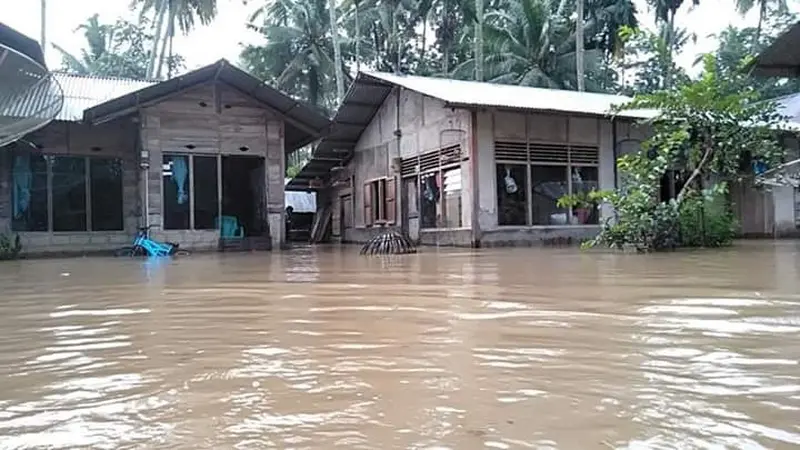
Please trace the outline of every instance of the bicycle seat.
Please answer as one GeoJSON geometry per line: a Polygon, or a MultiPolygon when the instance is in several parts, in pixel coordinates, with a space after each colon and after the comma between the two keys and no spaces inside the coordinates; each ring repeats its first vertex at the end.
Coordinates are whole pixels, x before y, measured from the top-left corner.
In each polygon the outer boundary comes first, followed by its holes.
{"type": "Polygon", "coordinates": [[[151,227],[152,229],[152,225],[150,225],[148,226],[142,227],[138,227],[138,230],[141,231],[148,231],[151,227]]]}

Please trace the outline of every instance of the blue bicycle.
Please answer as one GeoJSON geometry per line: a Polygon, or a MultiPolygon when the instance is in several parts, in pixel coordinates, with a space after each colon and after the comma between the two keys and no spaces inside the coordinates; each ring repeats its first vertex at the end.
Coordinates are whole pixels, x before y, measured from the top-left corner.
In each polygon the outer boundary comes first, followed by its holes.
{"type": "Polygon", "coordinates": [[[190,252],[179,249],[179,243],[163,242],[156,241],[150,238],[149,233],[150,226],[146,227],[140,227],[131,247],[124,247],[115,252],[115,256],[151,256],[155,257],[174,256],[187,256],[190,252]]]}

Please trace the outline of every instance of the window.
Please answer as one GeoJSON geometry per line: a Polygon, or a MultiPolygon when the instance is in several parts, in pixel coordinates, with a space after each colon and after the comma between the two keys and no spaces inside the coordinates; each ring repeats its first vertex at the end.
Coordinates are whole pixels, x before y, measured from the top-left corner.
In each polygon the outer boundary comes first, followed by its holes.
{"type": "Polygon", "coordinates": [[[461,196],[461,167],[443,171],[443,187],[444,195],[442,200],[443,220],[445,228],[457,228],[461,227],[461,211],[462,207],[461,196]]]}
{"type": "Polygon", "coordinates": [[[218,199],[218,189],[217,156],[193,156],[193,174],[192,174],[195,198],[194,205],[194,229],[214,229],[217,227],[216,220],[218,213],[219,197],[218,199]]]}
{"type": "Polygon", "coordinates": [[[496,170],[497,186],[498,220],[499,225],[546,225],[597,224],[599,220],[599,212],[596,205],[583,205],[570,208],[558,208],[558,199],[569,194],[587,193],[598,189],[598,167],[599,151],[597,147],[517,142],[495,142],[495,152],[498,160],[496,170]]]}
{"type": "Polygon", "coordinates": [[[162,166],[162,216],[164,229],[181,230],[195,229],[200,230],[212,230],[218,228],[217,219],[219,215],[219,193],[218,172],[219,158],[215,156],[164,154],[162,166]]]}
{"type": "Polygon", "coordinates": [[[91,220],[92,230],[103,231],[116,231],[124,229],[123,216],[123,175],[122,162],[117,159],[94,159],[90,160],[91,220]]]}
{"type": "Polygon", "coordinates": [[[163,158],[162,177],[162,194],[163,223],[165,229],[176,229],[181,230],[190,228],[190,199],[191,191],[189,187],[189,156],[165,154],[163,158]]]}
{"type": "Polygon", "coordinates": [[[497,164],[498,219],[501,226],[506,225],[516,225],[518,226],[527,224],[527,169],[525,165],[513,164],[497,164]]]}
{"type": "Polygon", "coordinates": [[[78,157],[64,157],[58,156],[53,158],[52,169],[53,231],[87,231],[87,204],[86,159],[78,157]]]}
{"type": "Polygon", "coordinates": [[[461,167],[463,159],[460,144],[424,153],[401,161],[401,171],[408,196],[409,214],[418,214],[420,229],[443,228],[462,228],[462,172],[461,167]]]}
{"type": "Polygon", "coordinates": [[[123,173],[122,162],[117,159],[68,156],[48,156],[31,152],[20,152],[13,155],[11,179],[12,183],[12,230],[17,231],[44,231],[67,232],[123,230],[123,173]]]}
{"type": "Polygon", "coordinates": [[[440,201],[440,184],[438,178],[438,174],[434,173],[430,173],[421,176],[420,179],[422,187],[420,194],[420,214],[421,218],[420,223],[420,228],[436,228],[438,223],[438,205],[440,201]]]}
{"type": "Polygon", "coordinates": [[[396,197],[395,177],[389,177],[372,180],[365,183],[363,191],[364,219],[366,226],[395,223],[396,208],[395,195],[396,197]]]}
{"type": "Polygon", "coordinates": [[[40,154],[34,154],[30,152],[14,152],[13,157],[11,179],[11,184],[12,231],[49,231],[48,208],[48,163],[46,157],[40,154]]]}

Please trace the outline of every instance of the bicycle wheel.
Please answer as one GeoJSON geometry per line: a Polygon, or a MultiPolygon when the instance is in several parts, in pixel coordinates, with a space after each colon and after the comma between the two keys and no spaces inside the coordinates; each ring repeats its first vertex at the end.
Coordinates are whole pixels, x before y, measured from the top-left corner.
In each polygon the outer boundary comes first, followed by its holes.
{"type": "Polygon", "coordinates": [[[113,253],[115,257],[129,257],[134,256],[134,247],[131,246],[127,246],[114,250],[114,253],[113,253]]]}

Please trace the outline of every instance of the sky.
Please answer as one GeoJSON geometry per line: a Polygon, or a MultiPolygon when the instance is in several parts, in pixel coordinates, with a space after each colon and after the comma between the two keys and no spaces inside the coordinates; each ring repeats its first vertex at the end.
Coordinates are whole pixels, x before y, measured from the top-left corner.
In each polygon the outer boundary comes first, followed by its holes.
{"type": "MultiPolygon", "coordinates": [[[[244,28],[249,15],[262,0],[250,0],[247,6],[243,0],[218,0],[218,16],[212,24],[196,28],[188,36],[178,35],[174,41],[174,51],[185,58],[188,71],[212,63],[221,58],[236,62],[243,44],[262,42],[257,34],[244,28]]],[[[98,13],[101,23],[110,23],[121,17],[130,20],[136,20],[136,14],[129,11],[130,0],[47,0],[47,40],[60,46],[71,53],[77,54],[85,44],[82,34],[74,30],[94,13],[98,13]]],[[[740,26],[756,25],[757,16],[754,10],[744,18],[735,12],[733,0],[701,0],[701,5],[693,8],[681,8],[675,23],[697,33],[697,43],[687,45],[676,61],[693,72],[691,66],[698,54],[711,51],[715,48],[715,39],[708,36],[720,31],[729,25],[740,26]]],[[[3,13],[2,22],[37,40],[40,38],[40,0],[0,0],[0,9],[3,13]]],[[[46,55],[48,65],[52,70],[61,66],[60,54],[48,44],[46,55]]],[[[652,26],[649,13],[644,0],[636,0],[640,12],[639,16],[646,26],[652,26]]],[[[793,5],[793,10],[798,10],[797,5],[793,5]]]]}

